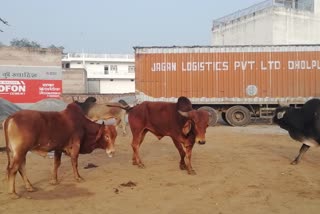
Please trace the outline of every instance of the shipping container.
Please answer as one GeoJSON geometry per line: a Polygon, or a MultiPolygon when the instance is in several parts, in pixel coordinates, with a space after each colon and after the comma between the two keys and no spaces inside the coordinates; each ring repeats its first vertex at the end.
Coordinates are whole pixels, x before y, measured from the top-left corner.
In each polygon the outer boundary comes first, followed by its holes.
{"type": "Polygon", "coordinates": [[[271,118],[276,107],[280,104],[284,103],[298,107],[303,105],[308,99],[320,96],[320,45],[273,45],[271,46],[188,46],[156,47],[135,47],[135,73],[136,95],[138,102],[147,101],[176,101],[179,96],[185,96],[190,99],[195,108],[201,108],[212,112],[211,125],[215,125],[220,112],[223,119],[232,126],[245,126],[255,118],[271,118]]]}

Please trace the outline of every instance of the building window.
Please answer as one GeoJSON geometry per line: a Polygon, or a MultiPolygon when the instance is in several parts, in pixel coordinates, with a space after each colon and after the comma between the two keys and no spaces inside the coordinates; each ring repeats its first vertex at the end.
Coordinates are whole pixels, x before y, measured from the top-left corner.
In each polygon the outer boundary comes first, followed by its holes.
{"type": "Polygon", "coordinates": [[[134,73],[135,71],[135,67],[133,66],[128,66],[128,73],[134,73]]]}
{"type": "Polygon", "coordinates": [[[110,71],[113,71],[114,73],[118,73],[117,65],[110,65],[110,71]]]}
{"type": "Polygon", "coordinates": [[[65,66],[65,68],[70,68],[70,63],[66,63],[65,66]]]}
{"type": "Polygon", "coordinates": [[[109,67],[110,66],[106,65],[104,67],[104,74],[109,74],[109,67]]]}

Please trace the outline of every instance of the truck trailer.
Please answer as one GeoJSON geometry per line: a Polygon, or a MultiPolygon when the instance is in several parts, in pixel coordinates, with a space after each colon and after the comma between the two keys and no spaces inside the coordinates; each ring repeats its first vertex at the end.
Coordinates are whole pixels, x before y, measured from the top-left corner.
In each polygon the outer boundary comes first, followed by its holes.
{"type": "Polygon", "coordinates": [[[211,112],[211,127],[216,124],[220,115],[225,122],[233,126],[245,126],[255,119],[272,119],[275,108],[282,104],[293,106],[298,108],[311,98],[320,97],[320,44],[314,45],[275,45],[253,46],[206,46],[134,47],[135,53],[135,72],[136,96],[137,102],[150,101],[161,101],[174,102],[181,96],[185,96],[190,99],[195,109],[203,109],[211,112]]]}

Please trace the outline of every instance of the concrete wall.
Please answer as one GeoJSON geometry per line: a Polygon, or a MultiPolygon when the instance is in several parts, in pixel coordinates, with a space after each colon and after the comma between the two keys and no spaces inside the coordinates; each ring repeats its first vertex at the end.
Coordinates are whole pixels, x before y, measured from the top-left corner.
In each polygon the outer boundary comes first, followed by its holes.
{"type": "Polygon", "coordinates": [[[109,80],[100,80],[100,93],[103,94],[118,94],[127,93],[131,93],[135,91],[135,81],[131,81],[130,79],[113,79],[113,81],[112,82],[110,78],[109,80]]]}
{"type": "Polygon", "coordinates": [[[235,20],[228,24],[220,26],[219,28],[213,30],[212,35],[212,45],[234,45],[257,44],[270,44],[272,41],[272,19],[268,18],[273,12],[269,10],[262,12],[256,14],[241,18],[239,20],[235,20]]]}
{"type": "Polygon", "coordinates": [[[77,100],[82,102],[86,99],[91,96],[95,97],[97,99],[97,103],[116,102],[121,99],[123,99],[129,104],[135,104],[136,102],[135,97],[135,93],[128,93],[124,94],[107,94],[103,95],[99,94],[63,94],[61,97],[64,102],[69,103],[70,103],[77,100]]]}
{"type": "Polygon", "coordinates": [[[320,42],[320,0],[315,0],[315,8],[319,13],[314,13],[277,7],[271,7],[243,17],[241,17],[227,24],[219,26],[212,30],[212,45],[265,45],[288,44],[319,44],[320,42]]]}
{"type": "Polygon", "coordinates": [[[319,16],[320,16],[320,0],[314,0],[314,13],[319,16]]]}
{"type": "Polygon", "coordinates": [[[310,13],[299,11],[293,11],[288,9],[282,8],[275,8],[272,15],[273,25],[272,34],[273,40],[273,44],[320,44],[320,16],[310,13]]]}
{"type": "Polygon", "coordinates": [[[26,48],[6,47],[0,47],[0,65],[13,65],[36,66],[61,66],[61,62],[62,54],[61,50],[42,48],[26,48]]]}
{"type": "Polygon", "coordinates": [[[62,72],[62,80],[63,78],[62,85],[63,93],[87,93],[87,84],[86,71],[83,69],[67,69],[62,72]]]}

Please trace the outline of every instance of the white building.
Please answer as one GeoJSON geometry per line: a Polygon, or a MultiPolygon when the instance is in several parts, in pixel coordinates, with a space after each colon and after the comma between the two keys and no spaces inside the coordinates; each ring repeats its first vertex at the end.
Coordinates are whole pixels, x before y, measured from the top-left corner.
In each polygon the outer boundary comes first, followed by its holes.
{"type": "Polygon", "coordinates": [[[135,93],[135,82],[134,55],[114,54],[98,54],[76,53],[70,53],[65,55],[62,60],[62,67],[67,73],[69,69],[84,69],[87,77],[87,80],[85,84],[87,84],[87,93],[108,94],[112,94],[135,93]]]}
{"type": "Polygon", "coordinates": [[[267,0],[250,7],[236,12],[215,20],[213,21],[212,30],[212,45],[265,45],[288,44],[320,44],[320,0],[267,0]]]}

